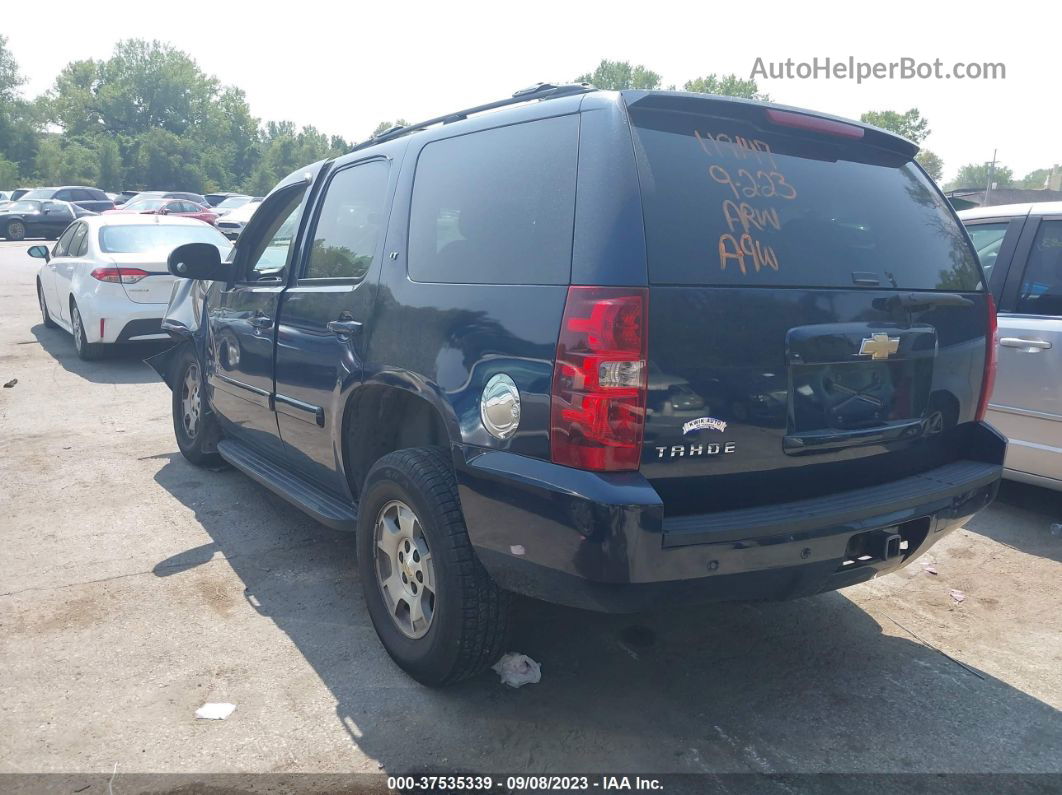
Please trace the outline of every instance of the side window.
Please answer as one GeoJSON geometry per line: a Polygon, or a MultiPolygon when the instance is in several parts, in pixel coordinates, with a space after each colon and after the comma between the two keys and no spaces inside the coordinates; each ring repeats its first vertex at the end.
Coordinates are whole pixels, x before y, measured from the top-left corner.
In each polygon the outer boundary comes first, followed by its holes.
{"type": "Polygon", "coordinates": [[[181,211],[191,213],[197,213],[202,211],[200,207],[196,204],[190,201],[181,202],[181,211]]]}
{"type": "Polygon", "coordinates": [[[1027,262],[1015,311],[1020,314],[1055,315],[1062,315],[1062,220],[1046,220],[1041,222],[1027,262]]]}
{"type": "Polygon", "coordinates": [[[990,222],[992,223],[973,224],[968,227],[968,231],[985,274],[986,279],[990,280],[995,263],[1000,251],[1008,226],[1008,222],[990,222]]]}
{"type": "Polygon", "coordinates": [[[410,279],[428,282],[523,284],[567,284],[570,278],[575,199],[578,135],[578,117],[573,115],[512,125],[428,143],[421,152],[416,167],[410,216],[408,266],[410,279]]]}
{"type": "Polygon", "coordinates": [[[76,189],[71,191],[72,197],[71,201],[91,201],[96,199],[91,190],[87,189],[76,189]]]}
{"type": "Polygon", "coordinates": [[[385,204],[389,167],[386,161],[373,161],[339,171],[330,179],[316,223],[304,279],[335,278],[360,280],[366,275],[373,261],[384,225],[385,204]]]}
{"type": "Polygon", "coordinates": [[[306,188],[300,186],[277,194],[264,202],[241,237],[241,244],[250,247],[243,264],[242,273],[244,282],[267,281],[274,282],[283,281],[291,251],[298,229],[299,211],[306,188]]]}
{"type": "Polygon", "coordinates": [[[56,191],[52,198],[56,200],[67,201],[73,201],[73,191],[68,189],[64,189],[62,190],[56,191]]]}
{"type": "Polygon", "coordinates": [[[74,226],[74,233],[69,242],[67,250],[68,256],[79,257],[84,256],[87,249],[86,235],[87,231],[87,227],[85,223],[80,223],[74,226]]]}
{"type": "Polygon", "coordinates": [[[53,249],[52,256],[57,257],[68,256],[67,251],[70,241],[78,228],[71,226],[62,234],[53,249]]]}

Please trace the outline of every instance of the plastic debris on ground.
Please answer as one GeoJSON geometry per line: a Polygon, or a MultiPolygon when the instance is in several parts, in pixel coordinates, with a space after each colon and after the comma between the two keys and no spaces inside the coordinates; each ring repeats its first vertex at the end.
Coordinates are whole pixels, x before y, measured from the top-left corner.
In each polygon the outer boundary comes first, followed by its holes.
{"type": "Polygon", "coordinates": [[[3,388],[13,388],[18,382],[18,378],[14,378],[3,384],[3,388]]]}
{"type": "Polygon", "coordinates": [[[950,592],[951,597],[958,603],[963,602],[966,598],[965,593],[961,591],[953,588],[950,592]]]}
{"type": "Polygon", "coordinates": [[[502,683],[514,688],[518,688],[526,684],[538,683],[541,679],[541,667],[539,663],[533,660],[526,655],[518,653],[506,653],[491,669],[499,674],[502,683]]]}
{"type": "Polygon", "coordinates": [[[929,564],[923,564],[923,569],[926,573],[934,575],[938,575],[938,570],[933,565],[929,564]]]}
{"type": "Polygon", "coordinates": [[[207,702],[195,712],[195,717],[199,719],[216,720],[223,720],[230,716],[235,709],[235,705],[230,703],[213,703],[207,702]]]}

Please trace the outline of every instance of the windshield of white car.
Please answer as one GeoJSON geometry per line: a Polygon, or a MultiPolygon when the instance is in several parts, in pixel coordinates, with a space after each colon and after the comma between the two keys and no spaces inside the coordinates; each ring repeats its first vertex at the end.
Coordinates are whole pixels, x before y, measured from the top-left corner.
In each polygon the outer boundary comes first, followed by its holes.
{"type": "Polygon", "coordinates": [[[198,242],[213,244],[218,248],[223,259],[232,245],[223,235],[211,226],[198,224],[194,225],[159,224],[155,225],[118,225],[101,227],[99,235],[99,244],[102,252],[111,253],[156,255],[160,259],[166,257],[173,248],[186,243],[198,242]]]}
{"type": "Polygon", "coordinates": [[[246,204],[250,201],[250,197],[246,196],[238,196],[234,197],[229,197],[217,205],[215,209],[232,209],[237,208],[246,204]]]}

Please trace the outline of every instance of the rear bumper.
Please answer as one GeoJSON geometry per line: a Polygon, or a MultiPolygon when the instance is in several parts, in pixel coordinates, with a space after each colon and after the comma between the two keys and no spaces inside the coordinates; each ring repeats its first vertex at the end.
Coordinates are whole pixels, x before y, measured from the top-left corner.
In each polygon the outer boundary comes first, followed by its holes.
{"type": "Polygon", "coordinates": [[[883,485],[779,505],[693,516],[664,518],[664,506],[649,482],[638,473],[598,475],[504,452],[469,449],[456,451],[460,496],[471,540],[481,561],[498,584],[517,593],[582,608],[628,613],[675,600],[784,599],[846,587],[904,566],[993,500],[1001,478],[1005,441],[988,426],[982,424],[975,457],[883,485]]]}

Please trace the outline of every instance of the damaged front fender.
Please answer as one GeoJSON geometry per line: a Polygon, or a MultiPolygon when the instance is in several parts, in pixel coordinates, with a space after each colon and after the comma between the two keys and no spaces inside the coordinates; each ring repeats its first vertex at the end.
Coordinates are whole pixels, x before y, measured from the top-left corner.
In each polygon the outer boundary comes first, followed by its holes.
{"type": "Polygon", "coordinates": [[[207,292],[212,282],[182,278],[175,280],[167,309],[162,322],[162,329],[174,339],[176,344],[168,349],[145,360],[160,376],[169,387],[173,388],[173,365],[177,359],[177,354],[184,344],[192,344],[201,356],[205,339],[206,325],[203,321],[207,292]]]}

